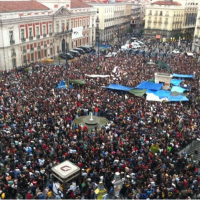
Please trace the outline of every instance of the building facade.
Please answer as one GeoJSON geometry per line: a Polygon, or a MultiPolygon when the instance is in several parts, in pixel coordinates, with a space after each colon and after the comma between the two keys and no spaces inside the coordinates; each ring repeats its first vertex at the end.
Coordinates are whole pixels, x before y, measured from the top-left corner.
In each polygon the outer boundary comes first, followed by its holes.
{"type": "Polygon", "coordinates": [[[195,27],[194,36],[192,48],[193,51],[199,54],[200,54],[200,7],[199,5],[198,11],[196,23],[195,27]]]}
{"type": "Polygon", "coordinates": [[[158,36],[161,38],[165,38],[170,39],[168,38],[174,37],[174,35],[178,33],[182,30],[184,21],[184,6],[177,2],[169,1],[157,1],[146,7],[145,16],[145,34],[149,36],[155,37],[158,36]]]}
{"type": "Polygon", "coordinates": [[[92,45],[95,41],[95,17],[96,13],[92,6],[77,0],[65,1],[55,1],[40,0],[40,2],[34,1],[23,1],[23,5],[20,1],[0,1],[0,11],[1,15],[0,20],[1,25],[0,30],[1,35],[0,40],[0,70],[7,70],[18,66],[25,65],[29,63],[39,61],[46,58],[53,58],[61,52],[65,52],[75,47],[87,44],[92,45]],[[74,31],[80,34],[76,37],[73,33],[74,31]]]}
{"type": "Polygon", "coordinates": [[[144,18],[145,17],[140,15],[141,11],[141,4],[132,4],[132,14],[131,12],[132,17],[131,22],[131,26],[134,27],[140,24],[141,24],[141,22],[144,18]]]}
{"type": "Polygon", "coordinates": [[[108,41],[111,40],[116,37],[119,39],[126,31],[130,26],[131,21],[132,3],[128,3],[124,2],[126,3],[88,3],[91,5],[95,8],[97,12],[97,16],[99,19],[99,24],[100,42],[108,41]]]}
{"type": "Polygon", "coordinates": [[[160,35],[163,39],[167,38],[168,39],[180,36],[180,37],[190,39],[193,37],[197,14],[198,8],[198,4],[199,6],[198,0],[183,0],[171,1],[173,0],[165,1],[158,1],[152,0],[152,1],[151,5],[147,6],[146,10],[145,19],[145,31],[146,35],[152,35],[150,36],[160,35]]]}

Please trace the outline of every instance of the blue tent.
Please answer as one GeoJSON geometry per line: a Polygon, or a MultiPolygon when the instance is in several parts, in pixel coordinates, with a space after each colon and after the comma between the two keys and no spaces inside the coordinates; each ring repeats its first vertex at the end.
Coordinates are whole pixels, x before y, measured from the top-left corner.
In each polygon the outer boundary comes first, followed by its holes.
{"type": "Polygon", "coordinates": [[[170,97],[170,93],[172,92],[165,90],[157,90],[159,91],[151,90],[147,90],[146,94],[152,93],[160,98],[160,99],[165,98],[169,98],[170,97]]]}
{"type": "Polygon", "coordinates": [[[186,90],[184,88],[177,86],[173,86],[171,90],[171,92],[175,92],[182,93],[186,90]]]}
{"type": "Polygon", "coordinates": [[[61,80],[57,87],[57,89],[66,89],[67,88],[65,82],[62,80],[61,80]]]}
{"type": "Polygon", "coordinates": [[[145,81],[143,81],[143,82],[139,84],[136,88],[139,89],[143,89],[156,90],[156,91],[161,89],[163,85],[163,84],[154,83],[145,81]]]}
{"type": "Polygon", "coordinates": [[[187,97],[183,96],[170,96],[169,101],[179,101],[177,102],[184,101],[189,101],[187,97]]]}
{"type": "Polygon", "coordinates": [[[172,79],[170,83],[173,85],[177,86],[180,85],[180,84],[182,81],[183,80],[173,79],[172,79]]]}
{"type": "Polygon", "coordinates": [[[111,84],[107,87],[104,88],[115,90],[128,91],[134,89],[129,87],[128,87],[116,84],[111,84]]]}
{"type": "Polygon", "coordinates": [[[178,74],[173,74],[173,77],[182,78],[194,78],[194,76],[192,75],[178,74]]]}

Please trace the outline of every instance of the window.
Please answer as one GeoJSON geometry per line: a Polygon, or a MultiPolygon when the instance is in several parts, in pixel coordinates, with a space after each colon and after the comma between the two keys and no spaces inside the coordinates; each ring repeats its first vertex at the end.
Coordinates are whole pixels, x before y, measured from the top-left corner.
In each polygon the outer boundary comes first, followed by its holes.
{"type": "Polygon", "coordinates": [[[56,31],[58,34],[59,30],[59,24],[57,22],[56,27],[56,31]]]}
{"type": "Polygon", "coordinates": [[[41,42],[37,43],[37,47],[40,47],[40,43],[41,42]]]}
{"type": "Polygon", "coordinates": [[[25,54],[23,57],[24,64],[27,64],[27,59],[25,54]]]}
{"type": "Polygon", "coordinates": [[[57,53],[59,53],[59,46],[57,46],[57,53]]]}
{"type": "Polygon", "coordinates": [[[31,62],[34,62],[34,53],[31,53],[31,62]]]}
{"type": "Polygon", "coordinates": [[[87,19],[87,24],[89,27],[89,19],[87,19]]]}
{"type": "Polygon", "coordinates": [[[73,27],[73,20],[71,23],[71,30],[73,27]]]}
{"type": "Polygon", "coordinates": [[[74,46],[72,41],[72,43],[72,49],[74,46]]]}
{"type": "Polygon", "coordinates": [[[162,16],[162,11],[160,11],[160,16],[162,16]]]}
{"type": "Polygon", "coordinates": [[[50,48],[50,55],[53,55],[53,48],[50,48]]]}
{"type": "Polygon", "coordinates": [[[41,59],[41,53],[42,52],[38,51],[38,59],[41,59]]]}
{"type": "Polygon", "coordinates": [[[33,44],[30,44],[30,50],[34,50],[33,44]]]}
{"type": "Polygon", "coordinates": [[[52,33],[52,25],[50,23],[49,28],[49,33],[52,33]]]}
{"type": "Polygon", "coordinates": [[[76,42],[76,48],[78,46],[77,43],[77,39],[76,42]]]}
{"type": "Polygon", "coordinates": [[[67,21],[66,30],[69,30],[69,21],[67,21]]]}
{"type": "Polygon", "coordinates": [[[81,46],[82,45],[81,42],[81,38],[79,43],[81,43],[79,45],[81,46]]]}
{"type": "Polygon", "coordinates": [[[62,23],[62,32],[66,31],[65,30],[65,25],[66,24],[62,23]]]}
{"type": "Polygon", "coordinates": [[[44,40],[44,46],[48,45],[47,44],[46,40],[45,42],[44,40]]]}
{"type": "Polygon", "coordinates": [[[29,28],[29,37],[32,37],[32,28],[29,28]]]}
{"type": "Polygon", "coordinates": [[[79,22],[75,21],[75,27],[78,27],[78,23],[79,22]]]}
{"type": "Polygon", "coordinates": [[[44,53],[44,57],[47,57],[47,50],[45,48],[44,53]]]}
{"type": "Polygon", "coordinates": [[[82,21],[80,19],[79,23],[79,27],[83,26],[82,25],[82,21]]]}
{"type": "Polygon", "coordinates": [[[46,34],[46,27],[47,26],[43,25],[43,34],[46,34]]]}
{"type": "Polygon", "coordinates": [[[36,36],[39,36],[40,35],[39,30],[39,26],[36,26],[36,36]]]}
{"type": "Polygon", "coordinates": [[[85,26],[85,20],[83,20],[83,26],[85,26]]]}
{"type": "Polygon", "coordinates": [[[88,36],[87,38],[87,44],[88,42],[88,36]]]}
{"type": "Polygon", "coordinates": [[[12,64],[14,69],[16,66],[16,59],[14,59],[16,58],[12,59],[12,64]]]}
{"type": "Polygon", "coordinates": [[[13,41],[13,31],[9,31],[9,35],[10,41],[13,41]]]}
{"type": "Polygon", "coordinates": [[[25,37],[25,33],[24,29],[21,29],[21,39],[24,39],[25,37]]]}

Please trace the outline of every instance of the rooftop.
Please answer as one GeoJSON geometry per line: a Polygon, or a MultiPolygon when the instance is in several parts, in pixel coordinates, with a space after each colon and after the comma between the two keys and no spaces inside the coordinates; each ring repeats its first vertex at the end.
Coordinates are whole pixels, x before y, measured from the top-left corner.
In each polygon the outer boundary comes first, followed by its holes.
{"type": "Polygon", "coordinates": [[[40,3],[36,1],[0,1],[0,13],[11,12],[18,12],[27,11],[44,10],[49,10],[49,8],[40,3]]]}
{"type": "Polygon", "coordinates": [[[77,0],[71,0],[71,8],[83,8],[92,7],[92,6],[87,4],[87,3],[77,0]]]}
{"type": "Polygon", "coordinates": [[[154,5],[161,5],[174,6],[181,6],[181,4],[177,2],[170,0],[172,1],[157,1],[151,4],[154,5]]]}

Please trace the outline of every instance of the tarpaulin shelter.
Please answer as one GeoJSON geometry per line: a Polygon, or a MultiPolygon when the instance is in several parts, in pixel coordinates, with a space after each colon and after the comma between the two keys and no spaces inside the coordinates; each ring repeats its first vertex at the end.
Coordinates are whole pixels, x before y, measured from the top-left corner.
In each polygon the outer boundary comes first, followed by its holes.
{"type": "Polygon", "coordinates": [[[116,84],[111,84],[107,87],[104,88],[115,90],[126,91],[128,91],[134,89],[129,87],[128,87],[116,84]]]}
{"type": "Polygon", "coordinates": [[[194,78],[194,76],[192,75],[178,74],[173,74],[173,77],[180,78],[194,78]]]}
{"type": "Polygon", "coordinates": [[[171,90],[173,92],[183,93],[185,90],[184,88],[177,86],[173,86],[171,90]]]}
{"type": "Polygon", "coordinates": [[[141,97],[146,93],[146,89],[142,90],[138,89],[131,89],[133,90],[129,90],[128,92],[136,96],[141,97]]]}
{"type": "Polygon", "coordinates": [[[182,80],[176,79],[172,79],[170,83],[173,85],[177,86],[181,84],[180,83],[182,82],[182,80]]]}
{"type": "Polygon", "coordinates": [[[146,81],[143,81],[143,82],[139,84],[136,88],[139,89],[146,89],[155,90],[156,91],[161,89],[163,85],[163,84],[158,83],[154,83],[146,81]]]}
{"type": "Polygon", "coordinates": [[[183,96],[171,96],[169,99],[169,101],[172,101],[170,102],[175,101],[179,101],[177,102],[184,101],[189,101],[189,99],[187,97],[183,96]]]}
{"type": "Polygon", "coordinates": [[[57,89],[66,89],[67,88],[65,82],[62,80],[61,80],[57,87],[57,89]]]}
{"type": "Polygon", "coordinates": [[[164,90],[152,91],[154,90],[147,90],[146,94],[151,94],[151,93],[157,96],[161,99],[164,98],[169,98],[170,96],[170,91],[164,90]]]}
{"type": "Polygon", "coordinates": [[[70,80],[69,82],[75,85],[84,85],[85,83],[85,81],[83,80],[76,79],[78,80],[70,80]]]}

